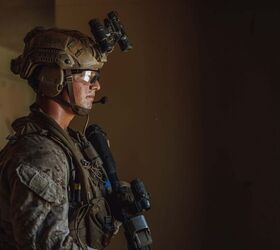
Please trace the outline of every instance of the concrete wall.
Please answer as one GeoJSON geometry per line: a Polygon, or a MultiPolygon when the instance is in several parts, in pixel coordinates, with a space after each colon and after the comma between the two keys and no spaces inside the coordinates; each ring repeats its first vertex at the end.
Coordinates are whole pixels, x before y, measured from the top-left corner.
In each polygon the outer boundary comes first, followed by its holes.
{"type": "Polygon", "coordinates": [[[5,139],[11,130],[11,122],[18,117],[28,113],[28,108],[34,98],[34,93],[25,81],[21,80],[18,76],[13,75],[10,71],[10,60],[18,56],[22,51],[24,45],[23,40],[27,32],[36,26],[54,26],[54,2],[51,0],[41,0],[37,1],[25,0],[20,0],[6,1],[0,0],[0,7],[1,11],[0,20],[0,53],[1,57],[0,64],[0,148],[6,143],[5,139]]]}
{"type": "Polygon", "coordinates": [[[0,31],[0,44],[5,47],[18,51],[21,51],[23,47],[23,39],[27,32],[36,26],[54,26],[54,0],[15,0],[9,1],[1,0],[0,3],[1,12],[0,19],[1,28],[0,31]]]}
{"type": "Polygon", "coordinates": [[[15,58],[17,56],[17,52],[5,47],[0,47],[0,53],[1,57],[0,66],[0,119],[0,146],[2,147],[6,142],[5,138],[6,138],[8,134],[12,132],[11,126],[11,122],[16,118],[28,112],[28,107],[34,95],[25,81],[20,80],[10,72],[9,67],[11,58],[15,58]]]}

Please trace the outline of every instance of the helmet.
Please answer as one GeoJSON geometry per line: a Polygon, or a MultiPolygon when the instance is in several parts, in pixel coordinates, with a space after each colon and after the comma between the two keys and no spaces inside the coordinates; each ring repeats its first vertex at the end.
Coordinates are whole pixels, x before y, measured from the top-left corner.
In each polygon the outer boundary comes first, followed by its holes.
{"type": "Polygon", "coordinates": [[[25,46],[23,54],[11,61],[11,71],[15,74],[19,74],[21,78],[26,79],[34,90],[39,94],[53,99],[65,105],[70,106],[75,113],[81,115],[86,114],[90,111],[80,107],[75,104],[75,100],[73,95],[72,80],[71,75],[73,71],[94,70],[98,70],[102,68],[103,64],[107,61],[106,54],[101,52],[95,42],[89,37],[78,31],[53,28],[47,29],[40,27],[36,27],[28,33],[24,39],[25,46]],[[67,88],[70,99],[70,103],[62,100],[59,96],[65,86],[67,88]]]}

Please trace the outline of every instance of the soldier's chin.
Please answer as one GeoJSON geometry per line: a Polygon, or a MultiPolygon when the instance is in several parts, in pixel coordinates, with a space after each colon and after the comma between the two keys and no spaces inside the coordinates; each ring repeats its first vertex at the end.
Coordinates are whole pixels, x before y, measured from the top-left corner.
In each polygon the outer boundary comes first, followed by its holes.
{"type": "Polygon", "coordinates": [[[80,106],[86,109],[92,109],[93,105],[93,101],[89,101],[91,102],[87,102],[80,106]]]}

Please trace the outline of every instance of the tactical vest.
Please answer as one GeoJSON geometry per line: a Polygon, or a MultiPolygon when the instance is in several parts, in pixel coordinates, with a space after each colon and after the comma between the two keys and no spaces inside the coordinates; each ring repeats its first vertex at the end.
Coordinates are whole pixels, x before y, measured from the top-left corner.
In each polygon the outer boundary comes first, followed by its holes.
{"type": "Polygon", "coordinates": [[[87,246],[97,249],[102,249],[108,245],[112,236],[116,229],[116,223],[114,219],[111,215],[110,209],[104,197],[111,192],[108,183],[108,177],[102,165],[102,161],[95,150],[87,139],[81,133],[68,129],[68,133],[61,128],[57,123],[33,105],[31,108],[32,113],[28,117],[23,117],[19,123],[29,123],[28,128],[15,134],[15,138],[20,138],[26,135],[37,134],[45,136],[59,145],[63,150],[67,156],[70,168],[68,171],[68,180],[69,220],[69,226],[70,234],[78,245],[83,249],[88,249],[87,246]]]}

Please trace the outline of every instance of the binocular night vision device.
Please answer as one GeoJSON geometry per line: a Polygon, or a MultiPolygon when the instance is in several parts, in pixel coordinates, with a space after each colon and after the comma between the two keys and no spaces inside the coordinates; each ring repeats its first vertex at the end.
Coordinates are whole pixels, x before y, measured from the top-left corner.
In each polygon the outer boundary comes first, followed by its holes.
{"type": "Polygon", "coordinates": [[[117,42],[119,46],[122,51],[126,51],[132,49],[132,44],[129,42],[128,37],[124,29],[124,27],[120,21],[120,20],[117,13],[118,12],[112,11],[107,14],[107,18],[104,19],[104,25],[97,19],[93,19],[89,21],[90,28],[95,40],[95,41],[99,47],[100,51],[103,53],[110,53],[113,49],[117,42]]]}

